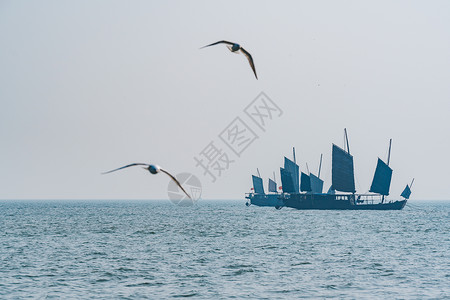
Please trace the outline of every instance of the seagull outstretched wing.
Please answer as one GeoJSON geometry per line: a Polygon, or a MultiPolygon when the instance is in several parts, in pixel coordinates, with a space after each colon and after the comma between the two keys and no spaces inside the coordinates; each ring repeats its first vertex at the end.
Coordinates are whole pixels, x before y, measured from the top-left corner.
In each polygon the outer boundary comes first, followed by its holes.
{"type": "Polygon", "coordinates": [[[222,40],[223,41],[219,41],[205,46],[200,48],[200,49],[211,46],[223,43],[223,44],[234,45],[234,43],[228,41],[222,40]]]}
{"type": "Polygon", "coordinates": [[[258,79],[256,72],[255,67],[251,54],[244,49],[245,48],[240,47],[240,49],[245,56],[246,56],[253,71],[255,75],[256,79],[258,79]]]}
{"type": "Polygon", "coordinates": [[[186,195],[188,198],[192,200],[191,196],[186,192],[178,180],[168,172],[162,169],[160,169],[160,171],[168,175],[181,189],[186,195]]]}
{"type": "Polygon", "coordinates": [[[149,164],[141,163],[132,163],[134,164],[130,164],[116,169],[102,173],[102,174],[106,174],[116,171],[126,168],[134,166],[142,165],[145,166],[149,166],[149,164]]]}

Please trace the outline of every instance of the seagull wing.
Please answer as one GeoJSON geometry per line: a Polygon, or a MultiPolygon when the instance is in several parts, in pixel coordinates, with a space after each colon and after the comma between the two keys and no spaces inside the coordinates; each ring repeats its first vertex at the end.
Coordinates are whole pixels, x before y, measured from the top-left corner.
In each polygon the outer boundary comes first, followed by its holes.
{"type": "Polygon", "coordinates": [[[192,200],[191,196],[187,193],[180,183],[176,178],[166,171],[162,169],[160,169],[161,171],[162,172],[168,175],[181,189],[187,196],[188,198],[192,200]]]}
{"type": "Polygon", "coordinates": [[[258,79],[256,72],[254,63],[252,57],[249,52],[248,52],[243,48],[241,47],[240,49],[242,52],[247,58],[253,71],[255,75],[256,79],[258,79]]]}
{"type": "Polygon", "coordinates": [[[200,48],[200,49],[211,46],[223,43],[223,44],[234,45],[234,43],[223,40],[221,41],[219,41],[205,46],[200,48]]]}
{"type": "Polygon", "coordinates": [[[142,165],[147,166],[149,166],[149,164],[141,163],[132,163],[134,164],[130,164],[116,169],[102,173],[103,174],[105,174],[120,170],[126,168],[134,166],[142,165]]]}

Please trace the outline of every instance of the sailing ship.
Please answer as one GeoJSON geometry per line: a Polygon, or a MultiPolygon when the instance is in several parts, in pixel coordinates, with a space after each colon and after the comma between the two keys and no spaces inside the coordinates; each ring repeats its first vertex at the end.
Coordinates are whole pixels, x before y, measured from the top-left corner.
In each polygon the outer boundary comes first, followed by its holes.
{"type": "MultiPolygon", "coordinates": [[[[411,184],[406,186],[400,196],[404,199],[393,201],[394,200],[386,201],[386,197],[389,193],[392,175],[392,170],[389,165],[392,139],[390,141],[387,163],[378,158],[377,164],[374,176],[368,193],[364,194],[357,194],[355,186],[353,156],[350,153],[347,131],[348,130],[344,129],[346,150],[332,143],[332,183],[327,193],[322,192],[323,186],[323,182],[320,178],[320,170],[322,162],[322,155],[318,175],[316,176],[308,171],[309,175],[303,172],[299,175],[299,167],[295,160],[295,148],[294,151],[294,162],[285,157],[284,168],[280,168],[281,179],[282,183],[282,193],[277,195],[282,202],[283,206],[299,209],[334,209],[357,210],[402,210],[411,194],[411,189],[414,179],[411,184]]],[[[250,193],[245,196],[252,204],[255,197],[255,193],[250,193]]]]}
{"type": "Polygon", "coordinates": [[[275,178],[275,172],[274,175],[274,179],[269,178],[268,185],[268,192],[267,194],[264,192],[263,181],[258,168],[257,170],[258,176],[252,175],[253,188],[252,189],[252,198],[245,204],[248,206],[252,205],[261,206],[267,206],[274,207],[278,209],[284,206],[284,201],[278,196],[280,195],[277,191],[277,184],[275,178]]]}

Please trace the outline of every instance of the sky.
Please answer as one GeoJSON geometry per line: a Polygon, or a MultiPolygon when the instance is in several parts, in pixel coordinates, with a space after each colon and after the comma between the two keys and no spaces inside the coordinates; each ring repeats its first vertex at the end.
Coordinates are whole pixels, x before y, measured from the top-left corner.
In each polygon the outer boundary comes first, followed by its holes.
{"type": "Polygon", "coordinates": [[[320,156],[323,152],[322,178],[327,190],[331,183],[331,143],[343,147],[344,127],[348,132],[350,149],[354,159],[357,192],[368,192],[378,157],[387,161],[389,138],[393,139],[390,163],[393,173],[390,199],[397,199],[405,185],[415,178],[411,200],[450,199],[449,179],[450,157],[450,1],[108,1],[1,1],[0,7],[0,199],[167,199],[169,178],[163,174],[153,175],[137,167],[106,175],[100,173],[134,162],[157,164],[175,175],[185,172],[193,174],[202,182],[202,199],[242,199],[251,186],[251,176],[258,168],[265,181],[275,170],[277,182],[284,155],[292,159],[292,147],[296,148],[296,158],[302,171],[317,173],[320,156]],[[262,129],[246,112],[261,92],[278,108],[262,129]],[[229,163],[214,180],[196,162],[212,144],[229,163]],[[226,134],[234,125],[245,125],[254,138],[237,155],[227,143],[226,134]],[[256,80],[245,57],[233,54],[223,45],[198,49],[203,46],[220,40],[237,42],[252,54],[258,75],[256,80]]]}

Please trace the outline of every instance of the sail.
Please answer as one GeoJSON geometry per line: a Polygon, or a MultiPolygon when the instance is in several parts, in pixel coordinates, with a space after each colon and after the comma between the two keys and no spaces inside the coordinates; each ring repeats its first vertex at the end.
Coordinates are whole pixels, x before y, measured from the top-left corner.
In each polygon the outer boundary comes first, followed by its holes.
{"type": "Polygon", "coordinates": [[[405,199],[409,199],[410,195],[411,195],[411,191],[409,185],[406,185],[406,186],[402,193],[401,192],[401,197],[404,197],[405,199]]]}
{"type": "Polygon", "coordinates": [[[300,190],[303,192],[307,192],[311,191],[311,182],[310,177],[306,174],[302,172],[301,173],[301,179],[300,190]]]}
{"type": "Polygon", "coordinates": [[[329,194],[334,195],[336,192],[332,185],[331,185],[327,192],[327,194],[329,194]]]}
{"type": "Polygon", "coordinates": [[[378,159],[377,166],[375,172],[373,180],[369,191],[372,192],[387,196],[389,193],[390,186],[392,175],[392,169],[385,163],[379,158],[378,159]]]}
{"type": "Polygon", "coordinates": [[[288,193],[293,193],[295,192],[294,188],[294,184],[292,179],[292,175],[290,172],[283,168],[280,168],[281,180],[282,184],[282,188],[283,192],[288,193]]]}
{"type": "Polygon", "coordinates": [[[309,176],[310,177],[311,187],[311,191],[314,193],[322,193],[323,187],[323,181],[319,178],[313,174],[311,172],[309,176]]]}
{"type": "Polygon", "coordinates": [[[333,189],[343,192],[355,192],[354,173],[353,160],[353,156],[348,153],[339,147],[333,144],[332,153],[332,183],[333,189]]]}
{"type": "Polygon", "coordinates": [[[294,162],[285,157],[284,164],[284,169],[289,172],[291,173],[292,180],[293,184],[294,190],[293,192],[298,193],[299,191],[299,166],[294,162]]]}
{"type": "Polygon", "coordinates": [[[253,185],[254,189],[254,193],[260,194],[264,194],[263,181],[260,177],[252,175],[253,185]]]}
{"type": "Polygon", "coordinates": [[[269,178],[268,191],[271,192],[277,192],[277,186],[276,182],[269,178]]]}

